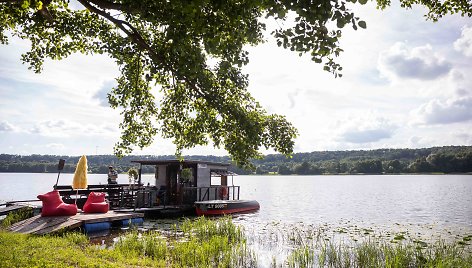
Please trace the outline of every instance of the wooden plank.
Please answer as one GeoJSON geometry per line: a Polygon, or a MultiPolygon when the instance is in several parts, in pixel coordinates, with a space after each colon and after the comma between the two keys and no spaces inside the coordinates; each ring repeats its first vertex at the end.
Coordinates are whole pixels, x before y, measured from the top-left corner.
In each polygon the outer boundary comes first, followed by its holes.
{"type": "Polygon", "coordinates": [[[81,212],[73,216],[46,217],[42,217],[39,215],[25,220],[10,226],[9,230],[15,232],[33,234],[45,234],[58,231],[64,229],[68,229],[78,227],[86,223],[92,223],[110,221],[115,221],[119,220],[143,217],[145,215],[141,213],[118,213],[111,211],[107,213],[93,214],[86,214],[81,212]]]}
{"type": "Polygon", "coordinates": [[[16,229],[21,229],[24,225],[28,225],[35,221],[40,217],[42,216],[38,215],[16,223],[11,225],[8,229],[8,230],[13,231],[18,230],[16,229]]]}
{"type": "Polygon", "coordinates": [[[35,233],[42,229],[48,228],[52,226],[58,225],[68,221],[70,217],[66,216],[56,217],[42,217],[39,215],[32,218],[35,218],[31,221],[25,220],[29,222],[26,222],[18,226],[13,226],[9,229],[12,231],[22,233],[35,233]]]}
{"type": "Polygon", "coordinates": [[[91,223],[109,221],[114,221],[126,219],[144,217],[144,214],[140,213],[119,213],[112,211],[107,212],[109,213],[95,214],[91,214],[79,213],[73,218],[81,221],[84,223],[91,223]]]}
{"type": "Polygon", "coordinates": [[[34,234],[41,235],[55,232],[60,231],[64,229],[71,229],[82,226],[82,222],[77,220],[71,219],[69,219],[65,222],[59,223],[59,224],[46,227],[47,228],[40,229],[34,232],[34,234]]]}
{"type": "Polygon", "coordinates": [[[10,202],[11,205],[4,207],[0,208],[0,216],[2,215],[6,215],[11,212],[14,211],[18,210],[25,207],[30,207],[34,209],[37,208],[41,207],[42,205],[41,201],[33,200],[28,200],[24,201],[20,201],[10,202]]]}
{"type": "Polygon", "coordinates": [[[11,205],[13,206],[9,206],[2,208],[0,208],[0,216],[2,215],[6,215],[11,212],[17,210],[18,210],[22,208],[27,206],[21,205],[11,205]]]}

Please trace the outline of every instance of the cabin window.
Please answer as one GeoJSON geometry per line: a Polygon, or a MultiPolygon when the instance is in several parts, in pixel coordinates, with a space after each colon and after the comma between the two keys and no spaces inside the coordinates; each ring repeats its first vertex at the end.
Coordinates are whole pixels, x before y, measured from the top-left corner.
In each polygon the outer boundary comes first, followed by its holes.
{"type": "Polygon", "coordinates": [[[211,184],[212,186],[221,185],[221,177],[219,176],[214,176],[216,177],[211,177],[211,184]]]}

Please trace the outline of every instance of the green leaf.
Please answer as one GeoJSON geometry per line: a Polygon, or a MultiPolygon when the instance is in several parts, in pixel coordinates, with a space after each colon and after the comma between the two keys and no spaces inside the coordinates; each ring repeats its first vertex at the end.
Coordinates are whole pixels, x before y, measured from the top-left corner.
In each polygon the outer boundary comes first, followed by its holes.
{"type": "Polygon", "coordinates": [[[366,22],[364,21],[359,21],[358,23],[359,27],[364,28],[362,29],[366,29],[366,22]]]}
{"type": "Polygon", "coordinates": [[[21,5],[21,8],[24,9],[28,9],[30,5],[30,1],[26,0],[24,0],[21,5]]]}

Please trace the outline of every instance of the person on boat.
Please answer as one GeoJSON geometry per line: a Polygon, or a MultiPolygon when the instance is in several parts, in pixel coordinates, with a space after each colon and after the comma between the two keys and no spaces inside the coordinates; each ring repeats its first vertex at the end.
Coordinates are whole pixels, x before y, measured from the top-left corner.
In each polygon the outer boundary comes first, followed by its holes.
{"type": "Polygon", "coordinates": [[[114,170],[113,166],[109,166],[108,179],[108,184],[117,184],[118,173],[114,170]]]}

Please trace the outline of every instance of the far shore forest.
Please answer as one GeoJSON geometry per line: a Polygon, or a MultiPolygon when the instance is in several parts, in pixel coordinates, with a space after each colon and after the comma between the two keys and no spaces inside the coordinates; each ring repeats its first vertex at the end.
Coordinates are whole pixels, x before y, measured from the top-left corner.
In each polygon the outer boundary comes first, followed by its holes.
{"type": "MultiPolygon", "coordinates": [[[[294,153],[291,159],[279,154],[266,155],[263,159],[252,160],[255,170],[242,169],[232,165],[229,169],[241,175],[256,174],[262,175],[267,174],[292,175],[353,174],[394,174],[417,173],[472,173],[472,146],[448,146],[417,149],[389,149],[342,151],[321,151],[306,153],[294,153]]],[[[0,172],[49,173],[57,173],[57,164],[59,159],[66,159],[66,164],[63,173],[74,173],[79,156],[39,155],[22,155],[0,154],[0,172]]],[[[175,159],[175,155],[157,156],[146,155],[134,156],[126,156],[120,159],[113,155],[87,155],[89,173],[107,174],[109,165],[113,165],[119,172],[123,173],[136,166],[131,160],[146,159],[175,159]]],[[[231,163],[229,156],[193,156],[184,156],[184,160],[198,160],[216,162],[231,163]]],[[[153,173],[155,169],[151,166],[144,166],[142,173],[153,173]]]]}

